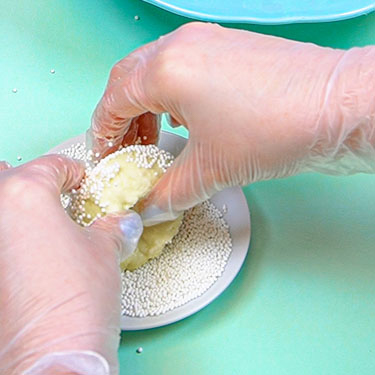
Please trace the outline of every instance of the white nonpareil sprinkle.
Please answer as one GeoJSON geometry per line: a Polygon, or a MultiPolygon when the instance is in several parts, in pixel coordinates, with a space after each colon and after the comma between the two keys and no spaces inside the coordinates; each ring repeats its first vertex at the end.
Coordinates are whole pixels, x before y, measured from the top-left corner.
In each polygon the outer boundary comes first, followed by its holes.
{"type": "MultiPolygon", "coordinates": [[[[123,271],[122,276],[122,314],[131,317],[139,317],[156,316],[176,308],[200,296],[211,287],[222,274],[224,270],[232,250],[232,243],[228,225],[223,217],[223,212],[217,208],[209,200],[187,211],[184,215],[184,219],[179,231],[170,244],[167,244],[160,256],[153,259],[135,271],[123,271]]],[[[78,143],[60,152],[75,159],[87,161],[87,153],[84,143],[78,143]]],[[[69,205],[69,196],[62,196],[62,203],[65,208],[69,205]]]]}
{"type": "Polygon", "coordinates": [[[64,149],[59,152],[59,154],[62,154],[74,159],[79,160],[85,161],[87,157],[87,152],[86,147],[84,142],[82,143],[78,143],[74,144],[68,148],[64,149]]]}

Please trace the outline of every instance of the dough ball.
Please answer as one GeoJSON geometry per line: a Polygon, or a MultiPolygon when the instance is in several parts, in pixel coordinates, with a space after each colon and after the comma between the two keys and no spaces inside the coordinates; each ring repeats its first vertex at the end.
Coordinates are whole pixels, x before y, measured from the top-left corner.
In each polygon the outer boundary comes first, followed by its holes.
{"type": "MultiPolygon", "coordinates": [[[[173,155],[153,145],[133,145],[122,149],[101,160],[93,169],[88,171],[77,193],[73,195],[70,210],[72,218],[82,226],[88,226],[96,219],[108,214],[129,209],[137,210],[137,202],[146,196],[155,184],[173,162],[173,155]]],[[[133,254],[121,264],[123,269],[133,270],[141,266],[150,259],[160,255],[166,243],[170,242],[177,233],[182,220],[182,216],[175,220],[149,227],[145,227],[137,248],[133,254]]]]}

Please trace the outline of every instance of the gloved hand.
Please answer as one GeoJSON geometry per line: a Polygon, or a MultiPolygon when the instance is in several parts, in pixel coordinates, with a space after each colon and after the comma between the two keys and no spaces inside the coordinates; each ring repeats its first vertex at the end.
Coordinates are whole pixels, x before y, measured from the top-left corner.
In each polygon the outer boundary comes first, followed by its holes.
{"type": "Polygon", "coordinates": [[[142,231],[141,219],[135,212],[129,212],[119,215],[108,215],[87,228],[80,227],[67,216],[60,203],[60,192],[67,192],[78,185],[85,170],[80,164],[62,156],[54,155],[40,158],[16,168],[10,168],[9,164],[0,163],[0,271],[1,278],[0,287],[0,375],[99,375],[118,374],[117,351],[120,331],[121,285],[119,263],[133,252],[142,231]]]}
{"type": "Polygon", "coordinates": [[[190,135],[187,145],[172,167],[155,187],[146,200],[143,214],[144,224],[148,225],[174,218],[182,211],[208,198],[218,191],[228,186],[243,185],[257,181],[288,176],[301,172],[314,171],[336,174],[345,174],[357,172],[374,172],[375,166],[374,150],[375,138],[374,118],[375,114],[375,47],[357,48],[346,51],[327,48],[239,30],[233,30],[210,24],[191,23],[135,51],[114,66],[107,88],[93,115],[91,133],[93,145],[100,151],[100,140],[108,134],[122,134],[131,118],[147,112],[156,114],[167,112],[172,116],[172,124],[182,124],[188,128],[190,135]]]}

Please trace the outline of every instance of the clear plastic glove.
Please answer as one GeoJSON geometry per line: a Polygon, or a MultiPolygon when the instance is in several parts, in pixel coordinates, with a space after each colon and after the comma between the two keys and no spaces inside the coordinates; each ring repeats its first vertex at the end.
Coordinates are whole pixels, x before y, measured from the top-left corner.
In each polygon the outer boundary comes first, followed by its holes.
{"type": "Polygon", "coordinates": [[[140,217],[134,211],[118,215],[109,215],[97,221],[89,228],[82,228],[70,219],[60,204],[60,192],[67,192],[78,185],[85,170],[80,164],[62,156],[53,155],[40,158],[16,168],[12,168],[4,162],[0,163],[0,270],[1,277],[0,290],[0,375],[99,375],[118,374],[117,350],[120,336],[121,284],[119,263],[134,251],[143,228],[140,217]]]}
{"type": "Polygon", "coordinates": [[[186,147],[146,200],[143,214],[144,224],[149,225],[176,217],[180,212],[208,198],[218,191],[228,186],[243,185],[257,181],[288,176],[307,171],[316,171],[335,174],[347,174],[357,172],[375,172],[375,130],[374,126],[375,104],[375,47],[357,48],[346,51],[327,48],[239,30],[228,29],[213,24],[191,23],[137,50],[114,66],[108,86],[94,113],[92,125],[93,144],[99,145],[98,140],[112,133],[121,135],[131,118],[146,112],[158,113],[167,112],[171,115],[173,125],[182,124],[188,128],[190,137],[186,147]]]}
{"type": "Polygon", "coordinates": [[[120,145],[125,147],[129,145],[138,144],[146,145],[153,144],[157,144],[159,137],[159,133],[161,125],[161,116],[148,113],[146,113],[126,121],[121,120],[121,126],[114,126],[110,123],[102,123],[105,129],[105,134],[96,133],[93,127],[88,130],[86,136],[86,142],[87,148],[92,150],[93,160],[98,160],[117,150],[120,145]]]}

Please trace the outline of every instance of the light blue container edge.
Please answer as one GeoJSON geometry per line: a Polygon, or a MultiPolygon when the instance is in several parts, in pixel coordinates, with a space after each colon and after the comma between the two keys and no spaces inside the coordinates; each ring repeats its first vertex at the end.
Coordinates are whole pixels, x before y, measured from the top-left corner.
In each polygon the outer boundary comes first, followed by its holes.
{"type": "Polygon", "coordinates": [[[267,25],[274,25],[296,23],[303,23],[326,22],[338,21],[352,18],[367,14],[375,10],[375,3],[368,6],[350,11],[324,15],[308,16],[275,17],[275,18],[266,17],[236,16],[225,16],[205,13],[182,8],[166,2],[158,0],[143,0],[146,2],[181,16],[184,16],[192,19],[211,22],[234,23],[247,23],[267,25]]]}

